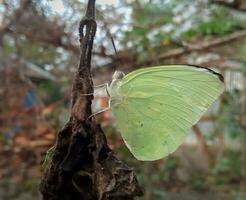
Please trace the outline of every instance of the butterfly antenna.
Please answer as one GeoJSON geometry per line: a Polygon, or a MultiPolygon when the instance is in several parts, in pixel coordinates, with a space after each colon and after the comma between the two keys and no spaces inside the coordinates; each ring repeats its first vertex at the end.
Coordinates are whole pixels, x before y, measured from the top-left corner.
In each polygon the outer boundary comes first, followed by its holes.
{"type": "Polygon", "coordinates": [[[112,34],[110,37],[114,50],[117,57],[119,57],[117,50],[115,45],[114,40],[112,36],[112,34]]]}
{"type": "Polygon", "coordinates": [[[117,60],[116,61],[116,65],[114,65],[114,71],[118,70],[117,69],[117,64],[118,62],[121,66],[121,63],[119,55],[117,50],[116,47],[114,40],[111,34],[109,32],[109,36],[113,46],[114,50],[117,60]]]}

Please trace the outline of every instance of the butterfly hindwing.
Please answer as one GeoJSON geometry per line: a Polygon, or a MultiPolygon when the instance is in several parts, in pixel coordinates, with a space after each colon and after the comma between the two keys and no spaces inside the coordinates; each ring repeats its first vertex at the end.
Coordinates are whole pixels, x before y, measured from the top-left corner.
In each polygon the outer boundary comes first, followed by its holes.
{"type": "Polygon", "coordinates": [[[117,125],[127,146],[136,158],[140,160],[156,160],[161,158],[176,150],[179,145],[181,144],[188,129],[199,120],[202,115],[214,101],[223,91],[223,83],[220,79],[219,75],[207,69],[183,65],[168,65],[158,67],[144,68],[128,74],[120,81],[117,92],[124,98],[122,103],[112,108],[114,114],[116,118],[117,125]]]}

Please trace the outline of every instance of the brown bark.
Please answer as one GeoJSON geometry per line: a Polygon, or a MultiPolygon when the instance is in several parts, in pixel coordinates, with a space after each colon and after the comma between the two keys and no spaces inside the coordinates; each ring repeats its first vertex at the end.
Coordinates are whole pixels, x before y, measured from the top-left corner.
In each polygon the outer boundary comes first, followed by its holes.
{"type": "Polygon", "coordinates": [[[194,125],[192,128],[192,129],[194,132],[197,138],[198,142],[199,148],[202,154],[204,159],[207,161],[208,165],[210,165],[212,160],[211,157],[210,153],[209,152],[208,145],[207,147],[206,141],[202,133],[197,125],[194,125]]]}
{"type": "Polygon", "coordinates": [[[91,77],[91,67],[90,65],[93,40],[96,30],[96,23],[94,19],[94,12],[95,0],[89,0],[87,11],[85,17],[81,20],[79,29],[81,46],[81,57],[79,66],[74,80],[72,94],[72,108],[70,120],[64,128],[58,135],[55,147],[55,151],[51,161],[44,174],[40,186],[40,190],[45,200],[60,200],[64,199],[83,200],[109,200],[131,199],[142,194],[141,190],[134,175],[132,170],[117,158],[113,152],[109,148],[105,136],[101,128],[93,118],[88,118],[91,114],[91,101],[94,96],[86,96],[81,94],[93,93],[93,85],[91,77]]]}
{"type": "Polygon", "coordinates": [[[214,121],[218,118],[217,117],[213,115],[207,116],[206,115],[204,116],[200,119],[201,122],[214,121]]]}

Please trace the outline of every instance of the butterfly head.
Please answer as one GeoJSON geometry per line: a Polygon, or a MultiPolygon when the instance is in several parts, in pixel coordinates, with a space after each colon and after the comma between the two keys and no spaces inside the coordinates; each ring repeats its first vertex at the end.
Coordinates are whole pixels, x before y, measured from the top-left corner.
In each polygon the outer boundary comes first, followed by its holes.
{"type": "Polygon", "coordinates": [[[115,73],[113,75],[112,79],[115,80],[120,80],[126,75],[121,71],[115,71],[115,73]]]}

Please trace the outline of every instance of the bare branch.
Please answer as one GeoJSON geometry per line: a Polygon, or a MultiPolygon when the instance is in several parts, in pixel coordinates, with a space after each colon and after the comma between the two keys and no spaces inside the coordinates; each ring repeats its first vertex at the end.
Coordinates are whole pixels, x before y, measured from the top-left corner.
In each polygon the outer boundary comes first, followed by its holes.
{"type": "Polygon", "coordinates": [[[201,131],[197,125],[194,125],[192,128],[193,131],[197,138],[198,142],[199,148],[204,158],[210,166],[211,162],[211,156],[207,145],[205,140],[204,136],[201,131]]]}
{"type": "MultiPolygon", "coordinates": [[[[158,61],[166,59],[168,59],[181,56],[185,54],[190,53],[194,51],[202,51],[210,48],[217,47],[223,45],[227,43],[233,42],[245,37],[246,37],[246,30],[242,30],[223,37],[216,39],[213,40],[208,42],[204,42],[196,45],[190,45],[186,47],[180,48],[175,49],[159,55],[157,58],[158,61]]],[[[149,62],[148,60],[147,62],[149,62]]]]}
{"type": "Polygon", "coordinates": [[[81,53],[80,58],[80,62],[74,79],[72,93],[72,109],[70,119],[62,131],[58,135],[57,141],[54,150],[54,154],[51,161],[44,174],[40,186],[40,190],[45,200],[86,199],[92,199],[117,200],[124,199],[133,200],[135,196],[141,196],[142,192],[139,186],[136,178],[132,170],[117,158],[109,148],[104,134],[100,127],[93,118],[87,119],[91,114],[91,101],[93,96],[80,94],[88,94],[93,92],[93,83],[91,77],[91,57],[93,41],[96,31],[96,22],[94,18],[95,10],[95,0],[88,0],[88,5],[86,14],[82,19],[79,26],[80,44],[81,53]]]}
{"type": "Polygon", "coordinates": [[[227,7],[231,9],[233,9],[239,11],[246,12],[246,5],[242,5],[242,4],[241,0],[234,0],[233,2],[229,2],[224,0],[215,0],[211,2],[213,3],[227,7]]]}

